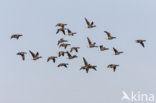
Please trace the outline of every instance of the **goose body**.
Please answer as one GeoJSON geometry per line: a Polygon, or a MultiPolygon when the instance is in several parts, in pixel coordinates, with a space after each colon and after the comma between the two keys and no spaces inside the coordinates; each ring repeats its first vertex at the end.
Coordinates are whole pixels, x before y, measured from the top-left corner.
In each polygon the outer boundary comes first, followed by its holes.
{"type": "Polygon", "coordinates": [[[116,55],[118,55],[124,52],[120,51],[120,53],[117,49],[113,48],[115,56],[116,55]]]}
{"type": "Polygon", "coordinates": [[[71,44],[62,43],[62,45],[61,43],[59,47],[64,47],[66,50],[67,46],[70,46],[71,44]]]}
{"type": "Polygon", "coordinates": [[[51,60],[55,63],[57,57],[55,56],[50,56],[52,57],[48,57],[47,62],[49,62],[51,60]]]}
{"type": "Polygon", "coordinates": [[[111,33],[107,31],[103,31],[107,34],[108,40],[111,40],[117,38],[112,36],[111,37],[111,33]]]}
{"type": "Polygon", "coordinates": [[[70,52],[74,51],[78,52],[78,49],[80,49],[80,47],[72,47],[70,50],[70,52]]]}
{"type": "Polygon", "coordinates": [[[28,54],[25,52],[18,52],[17,55],[20,55],[22,58],[22,60],[25,60],[25,54],[28,54]]]}
{"type": "Polygon", "coordinates": [[[67,63],[61,63],[57,66],[60,67],[64,66],[65,68],[69,68],[66,66],[70,64],[67,63]]]}
{"type": "Polygon", "coordinates": [[[100,51],[110,50],[108,49],[110,48],[107,48],[102,45],[100,45],[100,51]]]}
{"type": "Polygon", "coordinates": [[[14,38],[18,40],[21,36],[24,36],[20,34],[13,34],[11,37],[11,39],[14,38]]]}
{"type": "Polygon", "coordinates": [[[41,55],[40,57],[38,51],[36,54],[29,50],[29,51],[32,56],[33,60],[36,60],[42,58],[41,55]]]}
{"type": "Polygon", "coordinates": [[[83,60],[85,65],[80,68],[81,71],[82,69],[87,71],[85,72],[88,73],[89,71],[89,69],[94,69],[96,72],[96,67],[98,67],[90,64],[88,64],[88,63],[84,57],[83,56],[83,60]]]}
{"type": "Polygon", "coordinates": [[[69,41],[63,39],[62,37],[59,41],[58,39],[58,46],[60,43],[67,42],[69,41]]]}
{"type": "Polygon", "coordinates": [[[145,48],[144,42],[146,42],[146,40],[136,40],[136,42],[141,44],[143,48],[144,46],[145,48]]]}
{"type": "Polygon", "coordinates": [[[92,41],[87,37],[88,42],[89,44],[89,48],[98,47],[98,46],[94,45],[97,43],[94,42],[93,44],[92,41]]]}
{"type": "Polygon", "coordinates": [[[87,26],[87,28],[91,28],[96,27],[96,24],[95,26],[93,21],[90,23],[87,19],[86,17],[85,19],[87,26]]]}
{"type": "Polygon", "coordinates": [[[110,64],[106,67],[108,68],[112,68],[114,72],[116,71],[116,67],[120,65],[112,64],[110,64]]]}
{"type": "Polygon", "coordinates": [[[75,55],[72,56],[67,50],[68,59],[73,59],[78,57],[75,55]]]}

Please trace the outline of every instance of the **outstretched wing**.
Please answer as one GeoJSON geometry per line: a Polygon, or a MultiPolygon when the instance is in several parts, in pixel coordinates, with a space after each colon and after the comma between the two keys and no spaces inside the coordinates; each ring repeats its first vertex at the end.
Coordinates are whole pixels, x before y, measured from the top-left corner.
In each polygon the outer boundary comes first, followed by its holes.
{"type": "Polygon", "coordinates": [[[92,44],[91,40],[87,37],[88,43],[91,44],[92,44]]]}
{"type": "Polygon", "coordinates": [[[22,60],[25,60],[25,55],[23,54],[22,56],[21,54],[22,60]]]}
{"type": "Polygon", "coordinates": [[[50,62],[48,61],[52,58],[48,57],[47,62],[50,62]]]}
{"type": "Polygon", "coordinates": [[[110,33],[106,31],[103,31],[108,35],[106,36],[111,37],[111,33],[110,33]]]}
{"type": "Polygon", "coordinates": [[[35,54],[33,52],[29,50],[30,54],[31,52],[32,57],[35,57],[35,54]]]}
{"type": "Polygon", "coordinates": [[[88,63],[84,57],[83,58],[84,64],[87,65],[88,65],[88,63]]]}
{"type": "Polygon", "coordinates": [[[87,19],[86,17],[85,20],[88,26],[89,24],[90,26],[90,23],[87,19]]]}
{"type": "Polygon", "coordinates": [[[139,43],[144,47],[145,47],[143,42],[139,43]]]}
{"type": "Polygon", "coordinates": [[[71,55],[67,50],[67,54],[69,58],[71,55]]]}
{"type": "Polygon", "coordinates": [[[71,30],[67,29],[68,33],[71,33],[71,30]]]}
{"type": "Polygon", "coordinates": [[[119,52],[114,48],[113,48],[114,52],[119,52]]]}
{"type": "Polygon", "coordinates": [[[114,66],[113,70],[115,73],[116,69],[116,66],[114,66]]]}

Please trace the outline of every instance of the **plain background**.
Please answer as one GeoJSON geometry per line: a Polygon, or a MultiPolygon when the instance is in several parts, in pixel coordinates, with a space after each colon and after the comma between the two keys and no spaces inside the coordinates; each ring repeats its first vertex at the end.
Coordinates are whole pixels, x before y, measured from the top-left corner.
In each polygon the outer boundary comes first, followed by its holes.
{"type": "Polygon", "coordinates": [[[156,64],[155,60],[156,56],[156,43],[155,39],[156,29],[156,13],[155,8],[156,0],[0,0],[0,43],[1,47],[0,54],[0,103],[76,103],[113,103],[126,102],[121,100],[123,90],[129,93],[132,91],[140,91],[143,93],[151,93],[155,94],[156,88],[155,76],[156,70],[156,64]],[[66,56],[56,60],[56,64],[51,62],[47,63],[46,61],[47,57],[57,55],[58,51],[65,50],[62,48],[58,49],[57,42],[60,38],[67,39],[72,45],[81,47],[78,53],[73,52],[72,55],[75,54],[79,56],[77,59],[67,60],[66,56]],[[67,23],[67,28],[70,28],[74,32],[78,32],[74,37],[65,36],[61,33],[56,35],[57,28],[55,26],[58,22],[67,23]],[[80,67],[84,65],[82,57],[85,57],[88,62],[94,65],[97,65],[97,71],[90,70],[88,74],[83,71],[79,71],[80,67]],[[88,47],[87,36],[98,45],[102,44],[111,49],[108,51],[100,52],[98,48],[89,49],[88,47]],[[33,61],[28,51],[31,50],[37,52],[38,51],[43,58],[37,61],[33,61]],[[97,27],[92,29],[87,29],[84,17],[88,18],[89,21],[93,21],[97,27]],[[107,39],[107,35],[102,31],[106,30],[110,32],[118,38],[109,42],[107,39]],[[112,63],[121,65],[114,74],[113,69],[108,69],[107,65],[112,63]],[[20,51],[27,51],[26,60],[22,61],[20,57],[15,54],[20,51]],[[18,40],[14,39],[10,40],[10,36],[15,33],[21,33],[24,35],[18,40]],[[141,45],[135,43],[136,39],[146,39],[145,48],[141,47],[141,45]],[[57,65],[62,62],[69,62],[69,68],[57,68],[57,65]],[[116,48],[120,51],[124,51],[124,53],[118,56],[114,56],[113,53],[112,47],[116,48]]]}

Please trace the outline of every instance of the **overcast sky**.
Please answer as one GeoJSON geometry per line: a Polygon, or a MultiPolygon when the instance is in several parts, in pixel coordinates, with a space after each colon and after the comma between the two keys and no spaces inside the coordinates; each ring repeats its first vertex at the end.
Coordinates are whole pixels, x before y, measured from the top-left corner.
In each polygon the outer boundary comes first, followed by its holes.
{"type": "Polygon", "coordinates": [[[155,0],[0,0],[0,14],[1,12],[0,21],[0,43],[1,47],[0,54],[0,103],[116,103],[124,103],[127,101],[121,101],[122,93],[123,90],[129,93],[132,91],[140,91],[143,93],[152,93],[156,95],[156,84],[155,80],[156,76],[156,64],[155,60],[156,56],[156,35],[156,13],[155,0]],[[57,56],[58,51],[65,50],[62,48],[58,48],[57,41],[61,38],[68,40],[71,45],[67,50],[68,50],[73,46],[79,46],[80,48],[79,53],[71,53],[78,55],[78,59],[68,60],[66,56],[57,59],[55,64],[52,62],[47,63],[46,60],[48,56],[57,56]],[[58,22],[67,23],[67,28],[68,28],[77,33],[74,37],[65,36],[61,33],[56,35],[57,28],[55,26],[58,22]],[[80,72],[80,67],[84,65],[82,58],[85,57],[88,62],[93,65],[97,65],[97,71],[90,70],[88,74],[82,70],[80,72]],[[100,53],[99,48],[88,48],[87,36],[93,41],[97,43],[97,45],[103,45],[111,49],[100,53]],[[43,58],[36,61],[32,60],[29,50],[36,52],[38,51],[43,58]],[[87,29],[84,17],[88,18],[89,21],[94,21],[96,28],[87,29]],[[109,41],[105,33],[104,32],[105,30],[111,32],[113,36],[117,36],[117,39],[109,41]],[[119,66],[114,74],[112,69],[107,68],[107,64],[119,64],[119,66]],[[18,40],[14,39],[10,40],[10,36],[16,33],[20,33],[24,35],[18,40]],[[138,39],[146,39],[145,48],[142,47],[134,41],[138,39]],[[25,61],[15,54],[21,51],[27,52],[25,61]],[[68,68],[57,68],[57,64],[64,62],[70,63],[68,68]],[[113,55],[113,46],[119,50],[125,52],[117,56],[113,55]]]}

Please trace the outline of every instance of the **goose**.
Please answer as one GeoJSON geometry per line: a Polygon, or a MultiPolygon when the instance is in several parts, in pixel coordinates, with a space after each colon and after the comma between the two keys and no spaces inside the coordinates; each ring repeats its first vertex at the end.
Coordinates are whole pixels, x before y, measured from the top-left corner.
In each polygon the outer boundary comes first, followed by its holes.
{"type": "Polygon", "coordinates": [[[139,43],[144,47],[145,47],[144,42],[146,42],[146,40],[136,40],[137,43],[139,43]]]}
{"type": "Polygon", "coordinates": [[[67,25],[68,24],[59,23],[57,24],[55,25],[57,26],[61,26],[59,27],[65,28],[63,27],[67,25]]]}
{"type": "Polygon", "coordinates": [[[79,47],[72,47],[70,50],[71,53],[74,49],[77,53],[79,51],[77,50],[81,48],[79,47]]]}
{"type": "Polygon", "coordinates": [[[78,57],[75,55],[72,56],[67,50],[68,59],[73,59],[78,57]]]}
{"type": "Polygon", "coordinates": [[[68,33],[67,35],[72,36],[77,33],[75,32],[70,31],[72,30],[67,29],[68,33]]]}
{"type": "Polygon", "coordinates": [[[66,66],[70,64],[67,63],[61,63],[57,66],[59,67],[64,66],[65,68],[69,68],[66,66]]]}
{"type": "Polygon", "coordinates": [[[32,51],[29,50],[29,51],[33,58],[33,60],[36,60],[42,58],[41,55],[40,57],[38,51],[35,55],[32,51]]]}
{"type": "Polygon", "coordinates": [[[120,53],[117,49],[113,48],[115,56],[116,55],[118,55],[124,52],[120,51],[120,53]]]}
{"type": "Polygon", "coordinates": [[[100,51],[109,50],[109,48],[107,48],[102,45],[100,45],[100,51]]]}
{"type": "Polygon", "coordinates": [[[89,69],[94,69],[96,72],[96,66],[95,66],[88,64],[88,63],[84,57],[83,58],[83,59],[85,66],[83,66],[79,69],[82,70],[82,69],[87,71],[85,72],[88,73],[89,71],[89,69]]]}
{"type": "Polygon", "coordinates": [[[66,28],[62,27],[58,29],[57,30],[56,34],[59,34],[57,33],[62,32],[65,36],[65,29],[66,28]]]}
{"type": "Polygon", "coordinates": [[[59,48],[62,47],[64,47],[66,50],[67,46],[69,46],[72,44],[68,44],[64,43],[62,44],[60,44],[59,48]]]}
{"type": "Polygon", "coordinates": [[[11,39],[14,38],[18,40],[21,36],[24,36],[20,34],[13,34],[11,37],[11,39]]]}
{"type": "Polygon", "coordinates": [[[58,39],[58,46],[60,43],[67,42],[69,41],[63,39],[62,37],[59,41],[58,39]]]}
{"type": "Polygon", "coordinates": [[[117,37],[113,37],[110,35],[112,34],[107,31],[103,31],[107,34],[108,38],[108,40],[111,40],[116,38],[117,37]]]}
{"type": "Polygon", "coordinates": [[[23,61],[25,60],[25,54],[28,54],[25,52],[19,52],[16,54],[21,56],[23,61]]]}
{"type": "Polygon", "coordinates": [[[87,27],[90,28],[96,27],[96,24],[95,26],[93,20],[91,23],[86,19],[88,18],[85,18],[86,24],[87,22],[87,27]]]}
{"type": "Polygon", "coordinates": [[[87,39],[89,44],[89,48],[97,47],[99,47],[94,45],[97,43],[94,42],[93,44],[91,41],[87,36],[87,39]]]}
{"type": "Polygon", "coordinates": [[[109,68],[113,68],[114,73],[116,71],[116,67],[120,65],[112,64],[110,64],[106,67],[109,68]]]}
{"type": "Polygon", "coordinates": [[[50,56],[52,57],[48,57],[47,62],[50,62],[48,61],[53,60],[54,64],[56,60],[54,60],[58,57],[54,56],[50,56]]]}
{"type": "Polygon", "coordinates": [[[67,52],[62,51],[59,51],[58,56],[60,57],[61,56],[65,56],[63,55],[67,52]]]}

